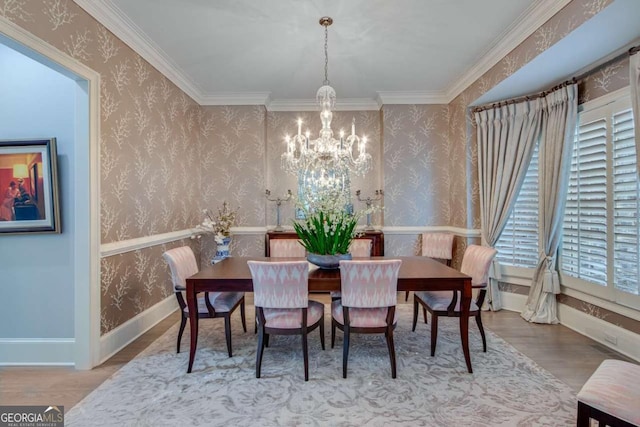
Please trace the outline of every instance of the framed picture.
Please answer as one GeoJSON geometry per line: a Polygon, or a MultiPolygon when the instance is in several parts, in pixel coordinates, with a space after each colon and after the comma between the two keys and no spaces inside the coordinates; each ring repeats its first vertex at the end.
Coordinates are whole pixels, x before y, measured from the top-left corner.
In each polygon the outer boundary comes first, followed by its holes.
{"type": "Polygon", "coordinates": [[[57,164],[56,141],[54,137],[49,139],[19,140],[0,140],[0,233],[12,234],[21,233],[61,233],[58,193],[57,164]]]}

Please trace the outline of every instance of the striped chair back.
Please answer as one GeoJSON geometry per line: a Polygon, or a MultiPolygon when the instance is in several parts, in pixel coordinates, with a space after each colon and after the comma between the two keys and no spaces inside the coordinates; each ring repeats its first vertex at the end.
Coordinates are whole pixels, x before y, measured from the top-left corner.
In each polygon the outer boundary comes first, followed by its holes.
{"type": "Polygon", "coordinates": [[[195,256],[191,248],[187,246],[182,247],[175,248],[164,252],[163,257],[170,267],[173,285],[175,291],[186,291],[186,279],[199,271],[195,256]]]}
{"type": "Polygon", "coordinates": [[[471,277],[472,279],[472,285],[477,287],[486,285],[488,281],[488,272],[494,257],[497,253],[497,250],[493,248],[476,245],[469,245],[464,254],[461,267],[461,272],[471,277]]]}
{"type": "Polygon", "coordinates": [[[307,261],[289,261],[277,262],[247,261],[252,276],[254,292],[254,304],[256,307],[271,308],[306,308],[308,305],[308,279],[309,265],[307,261]]]}
{"type": "Polygon", "coordinates": [[[287,257],[305,257],[306,253],[305,249],[302,245],[298,239],[269,239],[270,253],[269,251],[270,257],[278,258],[287,257]]]}
{"type": "Polygon", "coordinates": [[[353,257],[364,257],[369,258],[371,255],[372,239],[353,239],[349,247],[349,251],[353,257]]]}
{"type": "Polygon", "coordinates": [[[395,306],[397,301],[397,283],[401,260],[372,260],[368,261],[358,260],[340,261],[342,305],[347,307],[372,308],[395,306]]]}
{"type": "Polygon", "coordinates": [[[448,260],[452,260],[452,252],[454,237],[454,235],[450,233],[422,233],[422,256],[438,259],[448,260]]]}

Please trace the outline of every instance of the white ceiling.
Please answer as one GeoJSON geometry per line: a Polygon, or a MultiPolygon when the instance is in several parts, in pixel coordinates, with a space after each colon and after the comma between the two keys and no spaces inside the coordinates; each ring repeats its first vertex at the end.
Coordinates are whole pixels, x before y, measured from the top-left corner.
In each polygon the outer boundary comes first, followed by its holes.
{"type": "Polygon", "coordinates": [[[271,109],[290,110],[315,109],[314,96],[324,77],[324,29],[318,22],[321,16],[331,16],[335,21],[329,28],[329,78],[337,93],[339,109],[377,109],[383,103],[448,103],[463,90],[570,1],[568,0],[197,0],[74,0],[202,105],[265,104],[271,109]]]}

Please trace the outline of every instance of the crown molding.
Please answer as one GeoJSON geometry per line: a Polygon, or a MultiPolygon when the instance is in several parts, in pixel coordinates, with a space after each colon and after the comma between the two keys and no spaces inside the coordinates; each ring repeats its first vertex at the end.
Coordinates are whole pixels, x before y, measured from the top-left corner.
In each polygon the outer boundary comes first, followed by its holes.
{"type": "Polygon", "coordinates": [[[79,6],[125,43],[195,101],[202,106],[202,91],[169,57],[165,52],[161,49],[113,3],[109,0],[98,1],[92,0],[72,0],[79,6]]]}
{"type": "Polygon", "coordinates": [[[450,103],[462,92],[499,62],[503,58],[523,42],[540,27],[573,0],[539,0],[532,5],[520,16],[523,18],[517,21],[506,29],[500,37],[498,42],[491,47],[482,55],[480,55],[480,60],[465,73],[447,89],[445,91],[446,103],[450,103]]]}
{"type": "Polygon", "coordinates": [[[440,91],[379,91],[377,94],[378,103],[382,105],[399,104],[447,104],[448,100],[444,93],[440,91]]]}
{"type": "MultiPolygon", "coordinates": [[[[317,111],[317,103],[313,100],[302,99],[286,100],[272,100],[268,92],[246,92],[203,94],[202,90],[136,25],[114,4],[109,0],[98,1],[92,0],[73,0],[78,5],[128,45],[200,105],[265,105],[269,111],[317,111]]],[[[521,15],[521,19],[506,29],[497,42],[484,55],[480,55],[481,59],[448,88],[443,91],[380,91],[374,99],[342,99],[336,107],[336,111],[379,110],[383,104],[448,104],[463,91],[490,69],[540,27],[573,0],[538,0],[521,15]]]]}
{"type": "MultiPolygon", "coordinates": [[[[273,100],[266,105],[268,111],[280,111],[284,112],[289,111],[319,111],[318,102],[314,99],[292,99],[290,100],[273,100]]],[[[344,99],[339,99],[333,111],[379,111],[381,106],[375,99],[359,98],[348,98],[344,99]]]]}
{"type": "Polygon", "coordinates": [[[200,96],[200,105],[216,106],[225,105],[269,105],[271,102],[270,92],[221,92],[208,95],[200,96]]]}

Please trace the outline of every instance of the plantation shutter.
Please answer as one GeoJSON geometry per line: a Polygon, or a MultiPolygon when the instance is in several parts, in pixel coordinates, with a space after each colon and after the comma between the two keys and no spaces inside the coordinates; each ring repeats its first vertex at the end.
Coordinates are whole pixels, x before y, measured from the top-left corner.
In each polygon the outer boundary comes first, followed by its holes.
{"type": "Polygon", "coordinates": [[[612,122],[613,154],[613,163],[614,233],[613,239],[614,253],[614,284],[616,289],[638,295],[639,291],[640,261],[638,251],[640,243],[640,234],[638,217],[639,213],[639,189],[635,151],[634,128],[632,110],[628,109],[614,114],[612,122]]]}
{"type": "Polygon", "coordinates": [[[606,287],[607,271],[607,204],[606,193],[607,183],[606,152],[607,130],[606,117],[579,123],[575,142],[563,228],[562,269],[565,274],[606,287]]]}
{"type": "Polygon", "coordinates": [[[538,145],[537,143],[521,189],[513,210],[501,235],[495,246],[498,251],[496,258],[502,263],[514,266],[535,268],[537,264],[539,251],[538,246],[538,231],[539,225],[538,220],[539,216],[538,211],[538,145]]]}

